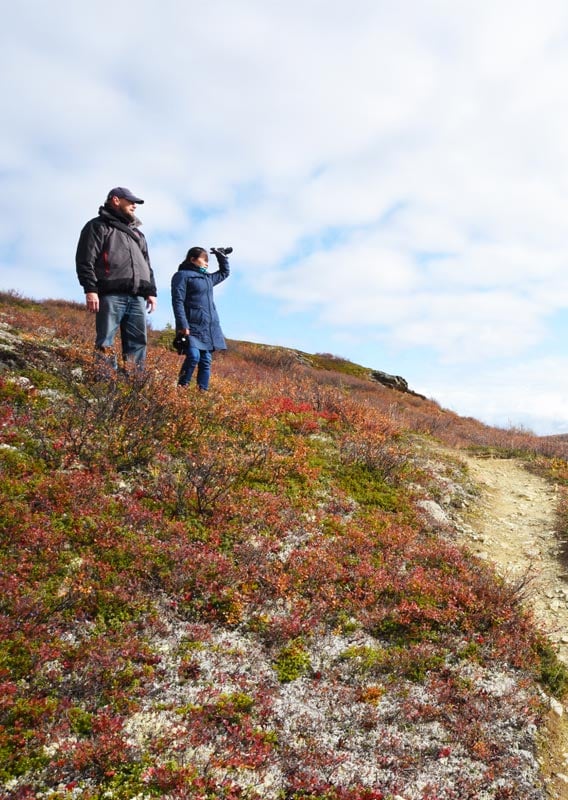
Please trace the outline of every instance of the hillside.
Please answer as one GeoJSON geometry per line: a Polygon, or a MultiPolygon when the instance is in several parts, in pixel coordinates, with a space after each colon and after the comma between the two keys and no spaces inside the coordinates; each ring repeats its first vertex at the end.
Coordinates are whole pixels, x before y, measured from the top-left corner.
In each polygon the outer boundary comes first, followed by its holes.
{"type": "Polygon", "coordinates": [[[457,800],[542,800],[548,795],[537,757],[538,732],[547,717],[549,696],[562,698],[568,685],[567,671],[521,601],[523,592],[462,544],[457,519],[479,498],[458,451],[516,457],[558,487],[558,532],[566,532],[567,442],[494,428],[459,416],[418,395],[383,386],[365,369],[333,357],[237,342],[215,360],[211,392],[180,391],[174,384],[180,360],[169,348],[169,332],[153,332],[147,374],[110,377],[92,360],[92,320],[79,305],[56,301],[37,303],[6,293],[0,296],[0,390],[2,394],[0,588],[0,784],[5,798],[205,798],[291,800],[457,800]]]}

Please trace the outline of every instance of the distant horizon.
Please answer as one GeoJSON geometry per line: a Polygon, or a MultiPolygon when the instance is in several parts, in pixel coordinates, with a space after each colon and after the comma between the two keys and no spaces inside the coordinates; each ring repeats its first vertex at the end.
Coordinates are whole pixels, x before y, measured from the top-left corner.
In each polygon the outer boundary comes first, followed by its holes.
{"type": "MultiPolygon", "coordinates": [[[[376,364],[366,364],[344,355],[324,349],[320,350],[308,350],[304,348],[296,347],[283,343],[272,343],[253,339],[239,338],[227,334],[227,342],[239,342],[283,349],[301,353],[310,356],[326,356],[353,364],[367,370],[374,371],[381,371],[393,376],[401,377],[408,382],[409,393],[416,393],[435,403],[445,410],[463,417],[471,417],[484,424],[506,430],[524,430],[540,437],[568,437],[568,425],[566,432],[561,431],[549,432],[539,432],[527,425],[515,424],[508,419],[502,423],[496,423],[489,421],[470,413],[463,413],[453,408],[446,406],[436,397],[426,393],[419,386],[413,385],[406,375],[400,372],[389,371],[376,364]]],[[[35,298],[16,289],[0,289],[4,292],[13,293],[23,299],[38,303],[49,302],[74,303],[83,308],[84,304],[79,300],[60,297],[51,297],[35,298]]],[[[172,330],[176,327],[173,319],[168,321],[160,327],[155,326],[155,315],[148,316],[150,330],[158,334],[167,330],[169,325],[172,330]]]]}

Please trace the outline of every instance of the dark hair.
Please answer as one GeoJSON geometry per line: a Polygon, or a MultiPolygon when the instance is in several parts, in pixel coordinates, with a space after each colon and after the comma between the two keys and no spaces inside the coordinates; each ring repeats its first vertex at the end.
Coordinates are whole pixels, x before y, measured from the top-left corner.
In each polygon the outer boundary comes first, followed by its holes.
{"type": "Polygon", "coordinates": [[[189,249],[187,253],[185,261],[189,263],[192,259],[196,259],[203,255],[207,255],[207,250],[198,246],[196,246],[189,249]]]}

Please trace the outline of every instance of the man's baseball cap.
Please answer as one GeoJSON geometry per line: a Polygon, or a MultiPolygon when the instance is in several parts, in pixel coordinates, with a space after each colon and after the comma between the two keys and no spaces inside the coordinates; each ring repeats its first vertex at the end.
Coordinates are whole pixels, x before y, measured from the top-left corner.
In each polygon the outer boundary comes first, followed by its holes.
{"type": "Polygon", "coordinates": [[[122,187],[115,187],[108,192],[107,199],[108,202],[113,196],[126,199],[133,203],[139,204],[143,204],[144,200],[135,196],[129,189],[122,187]]]}

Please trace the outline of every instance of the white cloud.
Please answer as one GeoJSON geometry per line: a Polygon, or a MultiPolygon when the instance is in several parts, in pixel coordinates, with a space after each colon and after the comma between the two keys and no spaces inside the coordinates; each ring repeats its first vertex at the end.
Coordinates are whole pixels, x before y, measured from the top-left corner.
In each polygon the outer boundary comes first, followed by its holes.
{"type": "Polygon", "coordinates": [[[4,284],[43,297],[52,277],[54,290],[75,298],[74,252],[79,231],[113,185],[128,185],[148,201],[140,211],[166,305],[168,280],[190,244],[229,244],[235,246],[237,263],[253,309],[259,292],[280,303],[285,313],[311,311],[333,339],[356,342],[362,336],[428,357],[441,381],[448,363],[478,364],[486,359],[529,359],[546,341],[550,323],[568,304],[568,238],[565,209],[568,186],[568,106],[568,12],[561,0],[481,0],[330,3],[319,0],[267,3],[260,0],[188,2],[140,0],[135,8],[102,0],[95,6],[80,6],[67,0],[24,0],[4,10],[0,44],[0,86],[3,96],[3,125],[0,131],[0,254],[4,284]]]}
{"type": "Polygon", "coordinates": [[[447,381],[438,381],[436,387],[425,385],[420,390],[430,392],[446,407],[467,415],[475,408],[475,416],[488,423],[506,427],[521,424],[539,434],[565,433],[568,429],[568,407],[565,400],[568,395],[568,357],[549,357],[528,360],[521,364],[512,364],[496,369],[482,369],[471,375],[452,373],[447,381]]]}

